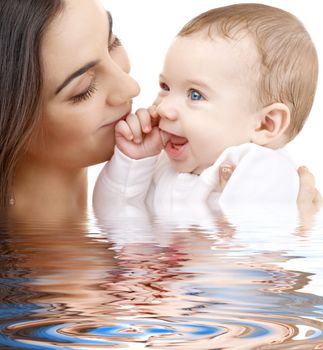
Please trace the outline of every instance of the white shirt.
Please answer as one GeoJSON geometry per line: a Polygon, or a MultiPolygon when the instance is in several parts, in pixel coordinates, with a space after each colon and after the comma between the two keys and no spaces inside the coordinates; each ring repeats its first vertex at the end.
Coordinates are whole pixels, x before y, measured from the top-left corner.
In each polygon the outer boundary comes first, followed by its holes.
{"type": "Polygon", "coordinates": [[[297,198],[299,187],[299,178],[296,167],[283,149],[275,150],[249,143],[227,148],[216,161],[199,175],[176,172],[171,166],[167,156],[163,153],[159,156],[136,160],[131,159],[116,148],[113,158],[103,168],[97,180],[94,191],[93,200],[95,214],[102,218],[107,215],[111,217],[136,216],[146,204],[153,213],[159,216],[181,218],[185,220],[196,220],[201,221],[210,219],[210,211],[219,210],[226,213],[245,214],[256,216],[258,212],[265,213],[267,217],[275,217],[287,209],[295,214],[297,210],[297,198]],[[226,160],[237,166],[222,193],[219,183],[219,166],[226,160]]]}

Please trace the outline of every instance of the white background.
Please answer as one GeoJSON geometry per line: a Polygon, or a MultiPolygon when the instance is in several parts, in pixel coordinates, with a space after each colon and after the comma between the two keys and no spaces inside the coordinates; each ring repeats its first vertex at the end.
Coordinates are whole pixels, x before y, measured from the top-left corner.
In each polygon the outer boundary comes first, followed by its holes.
{"type": "MultiPolygon", "coordinates": [[[[132,67],[131,75],[138,81],[141,87],[141,95],[134,100],[134,109],[149,106],[158,91],[158,76],[161,70],[164,55],[172,39],[187,21],[205,10],[234,3],[235,1],[223,0],[121,0],[101,0],[104,5],[112,14],[114,22],[113,26],[114,32],[121,40],[128,53],[132,67]]],[[[298,165],[305,165],[314,173],[318,189],[323,193],[323,163],[321,155],[323,148],[323,119],[322,115],[323,107],[322,91],[323,79],[320,75],[317,93],[311,114],[302,131],[288,146],[289,153],[298,165]]],[[[319,9],[320,1],[314,0],[263,0],[258,2],[282,8],[294,14],[302,21],[312,37],[317,49],[321,67],[323,60],[323,47],[320,35],[323,30],[322,13],[319,9]]],[[[90,188],[95,178],[99,167],[93,167],[90,171],[90,188]]],[[[236,1],[237,2],[255,2],[254,1],[236,1]]]]}

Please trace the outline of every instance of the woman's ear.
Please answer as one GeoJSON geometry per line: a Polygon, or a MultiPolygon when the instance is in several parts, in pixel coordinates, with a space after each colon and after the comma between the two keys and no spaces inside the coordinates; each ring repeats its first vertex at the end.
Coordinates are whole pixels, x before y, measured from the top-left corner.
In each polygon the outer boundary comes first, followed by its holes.
{"type": "Polygon", "coordinates": [[[274,103],[270,105],[263,108],[258,116],[257,124],[254,130],[251,141],[256,144],[263,146],[275,148],[280,147],[286,142],[286,136],[284,134],[290,124],[290,111],[286,104],[280,103],[274,103]]]}

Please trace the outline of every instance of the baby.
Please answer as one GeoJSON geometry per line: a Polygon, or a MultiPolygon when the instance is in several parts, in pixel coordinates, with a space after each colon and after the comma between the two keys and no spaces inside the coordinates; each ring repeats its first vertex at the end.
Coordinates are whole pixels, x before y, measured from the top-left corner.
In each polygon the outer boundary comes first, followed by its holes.
{"type": "Polygon", "coordinates": [[[177,35],[167,52],[160,80],[160,91],[153,106],[147,110],[141,109],[116,125],[116,147],[114,157],[105,166],[99,176],[94,191],[94,208],[102,210],[121,201],[144,201],[156,210],[171,211],[176,203],[186,207],[199,201],[206,201],[219,206],[276,203],[296,203],[299,186],[299,177],[295,166],[281,147],[294,138],[302,128],[312,106],[316,88],[318,72],[318,59],[312,40],[302,24],[296,17],[284,10],[261,4],[237,4],[206,11],[188,22],[177,35]],[[236,164],[235,169],[224,189],[220,185],[218,173],[220,165],[226,162],[236,164]]]}

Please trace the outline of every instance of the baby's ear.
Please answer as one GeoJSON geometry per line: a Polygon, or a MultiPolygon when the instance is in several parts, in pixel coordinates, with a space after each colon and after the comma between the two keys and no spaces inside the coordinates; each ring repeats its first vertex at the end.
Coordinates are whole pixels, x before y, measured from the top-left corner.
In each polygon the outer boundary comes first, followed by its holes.
{"type": "Polygon", "coordinates": [[[256,144],[263,146],[275,148],[280,147],[286,142],[286,136],[284,134],[290,124],[290,111],[286,104],[280,103],[274,103],[270,105],[263,108],[259,113],[256,127],[255,127],[251,141],[256,144]]]}

